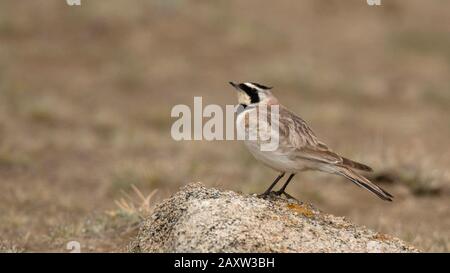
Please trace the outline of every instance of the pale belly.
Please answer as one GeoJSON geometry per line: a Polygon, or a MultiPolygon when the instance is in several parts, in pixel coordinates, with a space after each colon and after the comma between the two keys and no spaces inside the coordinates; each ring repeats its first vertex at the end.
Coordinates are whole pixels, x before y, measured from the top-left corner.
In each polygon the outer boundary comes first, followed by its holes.
{"type": "MultiPolygon", "coordinates": [[[[290,157],[288,152],[282,149],[278,149],[271,151],[262,150],[259,142],[254,140],[247,140],[249,139],[243,141],[250,152],[255,158],[273,169],[281,172],[294,173],[310,169],[313,169],[317,167],[312,165],[313,163],[309,161],[303,160],[292,160],[292,157],[290,157]]],[[[240,113],[237,118],[237,123],[238,127],[243,126],[244,120],[244,113],[240,113]]],[[[253,111],[255,110],[247,110],[247,113],[253,111]]]]}
{"type": "Polygon", "coordinates": [[[244,141],[246,146],[252,155],[258,160],[275,170],[282,172],[295,173],[307,170],[315,167],[310,165],[312,163],[302,160],[292,160],[288,154],[283,153],[278,150],[272,151],[261,151],[259,145],[253,141],[244,141]]]}

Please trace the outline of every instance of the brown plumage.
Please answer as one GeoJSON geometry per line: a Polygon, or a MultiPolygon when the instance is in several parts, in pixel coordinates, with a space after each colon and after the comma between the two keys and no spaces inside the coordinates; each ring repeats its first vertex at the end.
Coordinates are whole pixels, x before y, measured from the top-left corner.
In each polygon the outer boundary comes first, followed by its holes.
{"type": "Polygon", "coordinates": [[[329,149],[327,145],[319,140],[315,134],[305,121],[284,107],[280,105],[280,135],[284,134],[286,141],[282,146],[291,147],[294,149],[294,155],[298,158],[314,161],[326,164],[328,168],[335,171],[334,173],[342,176],[348,179],[357,185],[370,191],[375,194],[380,198],[387,201],[392,201],[393,196],[361,175],[350,169],[355,169],[370,172],[374,170],[372,168],[366,165],[341,156],[329,149]]]}
{"type": "MultiPolygon", "coordinates": [[[[361,187],[366,189],[385,201],[392,201],[393,196],[352,169],[372,172],[372,168],[366,165],[341,156],[334,152],[324,143],[320,141],[312,130],[303,119],[280,104],[268,88],[261,88],[262,85],[251,83],[245,83],[237,84],[231,83],[239,92],[239,101],[246,109],[238,115],[237,123],[241,122],[247,131],[249,127],[249,123],[256,123],[261,124],[257,116],[263,114],[267,117],[271,116],[270,110],[272,106],[278,106],[279,112],[278,118],[273,121],[268,117],[266,121],[270,128],[271,122],[278,122],[278,129],[279,143],[278,148],[274,151],[263,151],[260,149],[262,141],[258,140],[246,140],[245,142],[250,151],[256,158],[272,168],[282,173],[263,195],[268,194],[282,176],[286,173],[291,173],[290,177],[277,194],[286,194],[284,190],[294,175],[299,172],[307,170],[316,170],[339,175],[344,177],[361,187]],[[256,115],[251,115],[251,113],[256,113],[256,115]]],[[[272,134],[270,130],[268,134],[272,134]]]]}
{"type": "Polygon", "coordinates": [[[283,145],[292,146],[299,152],[304,152],[319,161],[322,161],[356,169],[370,172],[374,170],[366,165],[338,155],[329,149],[327,145],[319,140],[315,134],[305,121],[284,107],[280,105],[280,134],[285,136],[288,142],[283,145]]]}

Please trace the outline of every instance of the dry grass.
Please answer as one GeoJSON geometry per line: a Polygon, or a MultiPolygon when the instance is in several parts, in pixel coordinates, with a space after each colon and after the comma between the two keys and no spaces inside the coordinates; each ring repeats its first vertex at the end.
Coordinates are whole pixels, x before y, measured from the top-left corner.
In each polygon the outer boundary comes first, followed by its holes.
{"type": "Polygon", "coordinates": [[[174,142],[170,136],[170,110],[176,104],[192,105],[194,96],[203,96],[204,104],[232,104],[236,102],[233,91],[227,86],[227,81],[253,81],[275,86],[274,91],[281,101],[308,121],[319,136],[338,152],[371,165],[376,171],[372,178],[392,181],[383,185],[397,197],[393,203],[386,204],[340,178],[323,174],[305,173],[298,176],[288,190],[295,197],[313,203],[324,211],[349,217],[353,221],[409,241],[426,251],[449,251],[450,206],[449,202],[450,128],[450,50],[448,34],[450,1],[384,1],[382,7],[368,7],[364,1],[313,0],[295,1],[154,1],[84,1],[81,7],[69,7],[59,0],[37,1],[0,1],[0,212],[0,237],[2,251],[66,251],[66,242],[80,240],[83,251],[122,251],[135,231],[142,204],[151,195],[137,194],[132,185],[147,193],[160,189],[154,197],[163,198],[188,182],[201,181],[209,185],[246,192],[261,192],[277,174],[254,161],[239,142],[174,142]],[[122,193],[131,193],[132,201],[122,193]]]}
{"type": "MultiPolygon", "coordinates": [[[[134,193],[137,198],[137,200],[125,192],[123,192],[124,195],[125,196],[115,201],[115,203],[119,209],[118,213],[129,215],[136,215],[143,219],[146,216],[150,215],[153,209],[154,205],[153,199],[157,191],[156,189],[146,196],[134,185],[131,185],[132,189],[134,193]]],[[[109,212],[113,215],[117,212],[109,212]]]]}

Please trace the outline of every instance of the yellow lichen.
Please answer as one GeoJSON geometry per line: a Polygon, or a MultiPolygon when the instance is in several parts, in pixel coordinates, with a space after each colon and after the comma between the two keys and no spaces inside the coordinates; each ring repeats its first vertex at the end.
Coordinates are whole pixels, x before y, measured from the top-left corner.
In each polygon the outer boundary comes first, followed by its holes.
{"type": "Polygon", "coordinates": [[[386,241],[390,239],[391,238],[387,235],[382,233],[378,233],[372,238],[380,241],[386,241]]]}
{"type": "Polygon", "coordinates": [[[288,203],[287,208],[305,216],[306,217],[310,218],[310,217],[314,216],[314,212],[308,208],[301,205],[295,204],[289,204],[288,203]]]}

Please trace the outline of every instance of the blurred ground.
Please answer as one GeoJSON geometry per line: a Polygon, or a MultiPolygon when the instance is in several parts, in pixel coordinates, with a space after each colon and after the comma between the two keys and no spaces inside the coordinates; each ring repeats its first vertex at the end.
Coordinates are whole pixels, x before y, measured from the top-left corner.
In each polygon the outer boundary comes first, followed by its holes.
{"type": "Polygon", "coordinates": [[[157,198],[162,199],[190,181],[201,181],[208,185],[246,192],[262,192],[277,174],[253,160],[240,142],[174,142],[170,136],[170,109],[177,104],[193,104],[193,96],[203,96],[204,104],[236,104],[235,92],[228,86],[227,81],[253,81],[275,86],[274,92],[284,104],[307,120],[321,139],[337,152],[370,165],[377,171],[371,177],[396,196],[394,203],[386,203],[338,177],[316,173],[302,173],[288,189],[290,193],[330,213],[347,216],[353,222],[400,237],[425,251],[450,251],[450,176],[448,169],[450,162],[450,2],[442,0],[425,1],[415,0],[382,1],[383,7],[370,7],[363,0],[340,1],[252,1],[112,0],[82,1],[82,7],[69,7],[61,0],[14,1],[0,1],[0,251],[65,251],[67,241],[79,240],[83,251],[122,251],[136,231],[138,216],[115,204],[135,184],[144,194],[158,189],[157,198]]]}

